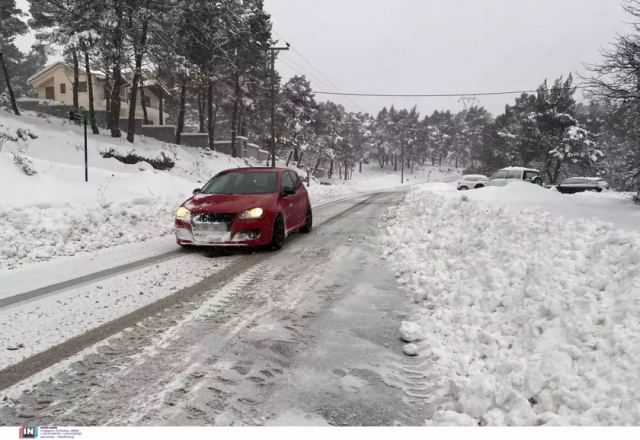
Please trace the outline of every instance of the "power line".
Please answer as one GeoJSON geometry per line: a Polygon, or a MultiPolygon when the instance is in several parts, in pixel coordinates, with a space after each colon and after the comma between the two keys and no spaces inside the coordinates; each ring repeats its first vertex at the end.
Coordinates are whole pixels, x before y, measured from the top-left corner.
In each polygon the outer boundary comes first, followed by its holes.
{"type": "MultiPolygon", "coordinates": [[[[325,75],[299,51],[292,47],[292,52],[298,56],[314,70],[320,76],[316,79],[320,79],[327,84],[332,88],[337,89],[341,89],[334,82],[325,75]]],[[[347,101],[349,102],[361,111],[365,113],[368,113],[366,109],[365,109],[353,100],[347,97],[347,101]]],[[[274,29],[273,31],[275,34],[286,42],[289,41],[274,29]]],[[[300,73],[305,73],[306,69],[302,68],[300,73]]],[[[292,63],[293,63],[293,60],[288,60],[292,63]]]]}
{"type": "MultiPolygon", "coordinates": [[[[477,92],[455,93],[444,93],[422,94],[406,94],[384,93],[368,93],[344,92],[314,91],[314,93],[324,95],[352,96],[369,97],[387,97],[410,98],[421,98],[444,97],[486,96],[491,96],[508,95],[528,93],[537,93],[538,89],[534,90],[507,91],[489,92],[477,92]]],[[[586,89],[590,86],[582,85],[573,86],[574,89],[586,89]]],[[[548,91],[561,90],[561,88],[549,88],[548,91]]]]}

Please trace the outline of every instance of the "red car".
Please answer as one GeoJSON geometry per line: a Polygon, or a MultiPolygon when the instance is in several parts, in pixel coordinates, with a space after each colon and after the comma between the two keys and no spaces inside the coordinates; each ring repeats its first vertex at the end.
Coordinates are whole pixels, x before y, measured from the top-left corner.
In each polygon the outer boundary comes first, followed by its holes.
{"type": "Polygon", "coordinates": [[[232,169],[221,172],[215,176],[200,189],[194,190],[194,195],[176,210],[175,229],[177,243],[182,246],[249,246],[254,247],[269,246],[273,249],[280,249],[288,235],[295,231],[310,232],[312,228],[312,210],[307,191],[297,174],[293,170],[278,168],[261,168],[257,167],[232,169]]]}

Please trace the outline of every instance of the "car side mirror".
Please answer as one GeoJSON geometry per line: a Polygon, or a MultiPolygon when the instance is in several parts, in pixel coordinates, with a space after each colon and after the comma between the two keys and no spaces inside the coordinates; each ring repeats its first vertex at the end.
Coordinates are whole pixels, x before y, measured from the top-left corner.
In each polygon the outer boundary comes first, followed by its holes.
{"type": "Polygon", "coordinates": [[[295,189],[287,188],[286,187],[283,191],[283,196],[286,197],[293,195],[296,193],[295,189]]]}
{"type": "Polygon", "coordinates": [[[195,195],[201,192],[201,188],[197,188],[193,190],[192,194],[195,195]]]}

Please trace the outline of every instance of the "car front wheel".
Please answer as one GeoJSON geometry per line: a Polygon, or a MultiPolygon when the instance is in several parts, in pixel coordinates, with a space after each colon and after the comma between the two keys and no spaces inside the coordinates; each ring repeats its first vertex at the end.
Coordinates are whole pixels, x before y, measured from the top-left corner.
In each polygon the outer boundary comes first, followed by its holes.
{"type": "Polygon", "coordinates": [[[279,214],[275,220],[272,235],[272,240],[270,246],[272,250],[278,250],[282,248],[284,244],[285,240],[285,229],[283,217],[279,214]]]}
{"type": "Polygon", "coordinates": [[[465,186],[462,186],[457,189],[461,190],[467,190],[469,189],[465,186]]]}

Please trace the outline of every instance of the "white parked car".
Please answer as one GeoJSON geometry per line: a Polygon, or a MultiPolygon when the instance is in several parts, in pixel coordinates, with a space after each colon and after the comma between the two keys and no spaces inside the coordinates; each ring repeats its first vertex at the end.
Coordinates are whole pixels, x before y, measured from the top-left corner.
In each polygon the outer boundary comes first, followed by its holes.
{"type": "Polygon", "coordinates": [[[536,184],[541,185],[542,181],[541,175],[539,170],[521,167],[507,167],[498,171],[490,177],[488,185],[493,186],[503,186],[514,181],[525,181],[536,184]]]}
{"type": "Polygon", "coordinates": [[[483,175],[464,175],[457,183],[457,190],[465,190],[482,188],[486,186],[489,180],[489,178],[483,175]]]}

